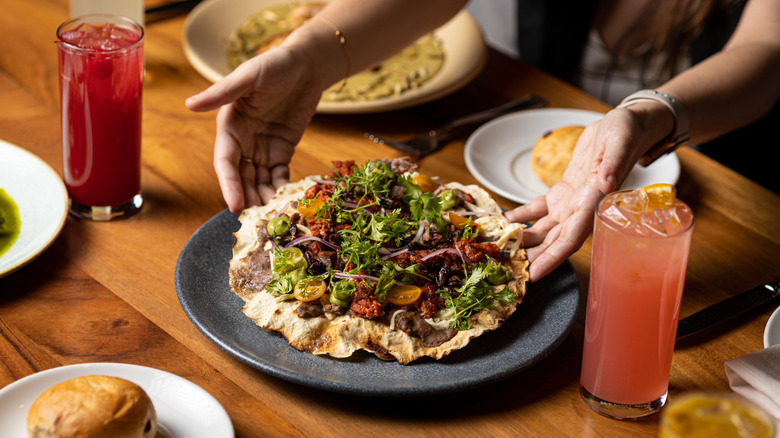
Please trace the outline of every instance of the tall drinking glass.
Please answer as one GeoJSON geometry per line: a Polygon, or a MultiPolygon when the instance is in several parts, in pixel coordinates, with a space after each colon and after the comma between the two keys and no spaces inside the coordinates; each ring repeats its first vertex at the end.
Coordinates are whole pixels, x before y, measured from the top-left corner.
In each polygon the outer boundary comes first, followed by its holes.
{"type": "Polygon", "coordinates": [[[640,189],[609,194],[599,203],[595,219],[590,280],[587,304],[583,359],[581,374],[581,395],[586,404],[603,415],[619,419],[641,418],[659,412],[666,399],[676,331],[694,221],[691,209],[676,198],[673,186],[657,185],[640,189]]]}
{"type": "Polygon", "coordinates": [[[65,22],[57,29],[64,178],[70,198],[70,212],[78,217],[103,221],[129,215],[137,211],[142,206],[141,185],[141,139],[143,60],[143,28],[134,21],[120,16],[95,14],[76,17],[65,22]]]}

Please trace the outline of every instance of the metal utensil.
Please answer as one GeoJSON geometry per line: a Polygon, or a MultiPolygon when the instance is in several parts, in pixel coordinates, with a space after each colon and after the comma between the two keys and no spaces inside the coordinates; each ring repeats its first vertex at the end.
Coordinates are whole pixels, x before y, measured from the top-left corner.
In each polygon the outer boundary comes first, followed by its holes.
{"type": "Polygon", "coordinates": [[[780,296],[780,279],[776,279],[714,304],[695,313],[679,321],[676,336],[678,340],[717,325],[741,315],[780,296]]]}
{"type": "Polygon", "coordinates": [[[178,1],[173,1],[156,6],[147,8],[145,9],[146,23],[159,21],[188,13],[202,0],[180,0],[178,1]]]}
{"type": "Polygon", "coordinates": [[[384,139],[369,133],[363,134],[369,139],[379,144],[387,145],[410,155],[415,159],[420,158],[436,151],[443,146],[443,141],[447,136],[452,134],[456,129],[487,121],[501,115],[518,110],[544,107],[547,103],[545,99],[536,95],[527,95],[521,98],[496,107],[458,118],[442,125],[425,133],[403,141],[395,141],[384,139]]]}

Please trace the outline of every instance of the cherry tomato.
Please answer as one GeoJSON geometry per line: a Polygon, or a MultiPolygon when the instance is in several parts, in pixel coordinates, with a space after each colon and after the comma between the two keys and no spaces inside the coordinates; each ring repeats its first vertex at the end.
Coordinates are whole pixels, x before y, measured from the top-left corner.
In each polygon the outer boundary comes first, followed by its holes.
{"type": "Polygon", "coordinates": [[[276,272],[284,273],[307,267],[307,263],[301,250],[296,247],[289,247],[281,250],[281,255],[277,258],[274,259],[273,266],[273,270],[276,272]]]}
{"type": "Polygon", "coordinates": [[[298,205],[297,210],[304,218],[308,219],[312,219],[316,218],[318,211],[323,204],[322,200],[318,198],[315,198],[305,202],[300,202],[298,205]]]}
{"type": "Polygon", "coordinates": [[[326,289],[326,284],[321,278],[310,278],[312,279],[300,281],[295,285],[293,293],[296,299],[306,302],[318,300],[323,295],[326,289]]]}
{"type": "Polygon", "coordinates": [[[417,185],[421,187],[422,192],[430,192],[434,191],[438,188],[439,184],[434,181],[429,175],[425,174],[419,174],[413,178],[412,182],[417,185]]]}
{"type": "MultiPolygon", "coordinates": [[[[449,220],[456,228],[460,229],[464,228],[469,219],[454,212],[449,212],[449,220]]],[[[479,232],[479,224],[470,221],[470,226],[479,232]]]]}
{"type": "Polygon", "coordinates": [[[412,285],[400,285],[392,288],[386,295],[387,300],[396,305],[402,306],[411,304],[418,300],[421,294],[421,290],[419,287],[412,285]]]}

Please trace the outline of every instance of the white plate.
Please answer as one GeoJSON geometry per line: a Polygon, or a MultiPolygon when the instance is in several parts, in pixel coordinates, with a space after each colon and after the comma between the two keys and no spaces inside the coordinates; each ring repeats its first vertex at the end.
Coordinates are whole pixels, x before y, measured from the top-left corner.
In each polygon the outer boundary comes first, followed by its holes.
{"type": "MultiPolygon", "coordinates": [[[[321,102],[316,110],[320,113],[345,114],[378,112],[404,108],[428,102],[453,92],[470,82],[481,70],[486,60],[487,52],[482,32],[474,19],[466,11],[462,11],[434,32],[441,39],[446,56],[442,69],[432,78],[418,88],[404,93],[399,96],[363,102],[321,102]]],[[[231,71],[227,63],[228,38],[231,32],[242,24],[252,14],[289,0],[206,0],[193,9],[188,16],[184,26],[183,45],[184,53],[191,65],[208,80],[216,82],[231,71]]]]}
{"type": "Polygon", "coordinates": [[[769,319],[765,328],[764,335],[764,347],[767,348],[776,345],[780,344],[780,307],[778,307],[772,314],[769,319]]]}
{"type": "MultiPolygon", "coordinates": [[[[478,128],[467,140],[464,153],[466,165],[474,177],[487,188],[508,199],[521,203],[528,203],[533,199],[546,193],[549,189],[532,171],[530,165],[532,148],[537,139],[547,131],[560,127],[574,124],[587,125],[603,117],[603,113],[574,109],[547,108],[518,112],[500,117],[478,128]]],[[[681,170],[679,160],[675,154],[668,154],[646,168],[636,165],[622,187],[627,189],[636,188],[655,183],[663,183],[676,184],[681,170]]]]}
{"type": "Polygon", "coordinates": [[[141,386],[151,399],[154,405],[161,431],[158,437],[217,438],[226,438],[234,436],[233,426],[228,415],[216,399],[200,387],[178,376],[161,370],[135,365],[111,363],[90,363],[54,368],[31,375],[15,382],[0,390],[0,436],[10,438],[26,438],[26,417],[30,406],[41,393],[55,384],[73,378],[86,375],[105,375],[123,378],[141,386]]]}
{"type": "Polygon", "coordinates": [[[0,186],[15,202],[18,208],[21,221],[21,231],[16,241],[0,258],[0,278],[20,268],[35,258],[48,248],[62,230],[66,220],[68,197],[65,186],[57,172],[49,165],[33,154],[18,146],[0,140],[0,186]]]}

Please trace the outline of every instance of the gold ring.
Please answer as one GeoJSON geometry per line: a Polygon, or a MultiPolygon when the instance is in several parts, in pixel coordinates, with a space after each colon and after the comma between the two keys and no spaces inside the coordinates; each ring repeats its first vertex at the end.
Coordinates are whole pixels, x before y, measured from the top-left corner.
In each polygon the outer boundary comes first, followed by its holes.
{"type": "Polygon", "coordinates": [[[241,157],[240,161],[245,162],[250,164],[254,164],[254,162],[251,158],[247,157],[241,157]]]}

